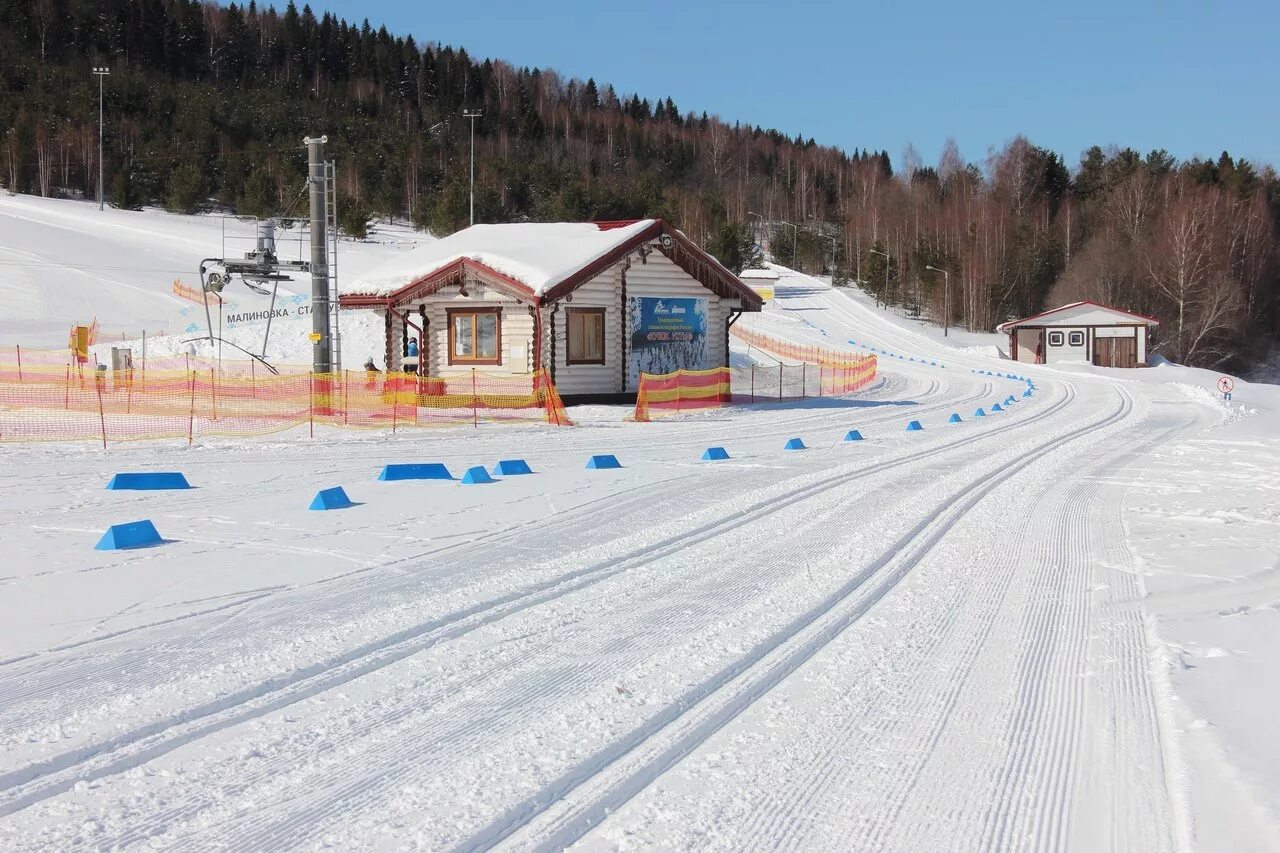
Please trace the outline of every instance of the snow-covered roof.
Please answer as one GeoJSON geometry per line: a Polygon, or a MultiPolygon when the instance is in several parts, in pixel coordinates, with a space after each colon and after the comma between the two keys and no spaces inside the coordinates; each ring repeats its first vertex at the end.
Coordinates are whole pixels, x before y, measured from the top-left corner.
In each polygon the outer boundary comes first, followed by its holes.
{"type": "Polygon", "coordinates": [[[645,219],[623,223],[523,223],[475,225],[398,257],[341,283],[339,295],[385,297],[462,259],[470,259],[521,283],[539,296],[654,225],[655,220],[645,219]]]}
{"type": "Polygon", "coordinates": [[[739,274],[739,278],[746,280],[748,279],[767,280],[778,280],[780,276],[776,271],[769,269],[746,269],[739,274]]]}
{"type": "Polygon", "coordinates": [[[1074,324],[1089,325],[1132,324],[1151,325],[1159,325],[1158,319],[1102,304],[1084,300],[1057,307],[1028,317],[1003,323],[997,326],[997,331],[1004,332],[1022,326],[1068,325],[1074,324]]]}

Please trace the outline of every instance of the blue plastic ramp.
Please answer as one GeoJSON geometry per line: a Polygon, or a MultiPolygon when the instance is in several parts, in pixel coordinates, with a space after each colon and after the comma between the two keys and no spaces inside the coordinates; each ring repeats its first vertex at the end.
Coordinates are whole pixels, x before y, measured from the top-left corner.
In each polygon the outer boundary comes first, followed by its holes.
{"type": "Polygon", "coordinates": [[[496,476],[527,475],[533,473],[526,461],[522,459],[513,459],[511,460],[500,460],[493,469],[491,473],[496,476]]]}
{"type": "Polygon", "coordinates": [[[794,451],[795,450],[803,450],[807,448],[801,438],[796,437],[788,440],[784,446],[784,450],[794,451]]]}
{"type": "Polygon", "coordinates": [[[851,429],[846,434],[843,440],[846,442],[859,441],[863,440],[863,436],[858,429],[851,429]]]}
{"type": "Polygon", "coordinates": [[[348,508],[355,505],[349,498],[342,487],[332,487],[318,492],[309,506],[308,510],[332,510],[348,508]]]}
{"type": "Polygon", "coordinates": [[[979,407],[974,411],[973,416],[976,417],[985,417],[986,413],[983,408],[979,407]]]}
{"type": "Polygon", "coordinates": [[[996,403],[992,404],[990,408],[991,412],[997,412],[1004,411],[1000,403],[996,402],[996,403]]]}
{"type": "Polygon", "coordinates": [[[133,472],[131,473],[115,473],[105,488],[109,490],[157,490],[190,489],[191,487],[183,474],[179,472],[133,472]]]}
{"type": "Polygon", "coordinates": [[[416,480],[420,479],[439,480],[450,480],[454,479],[444,464],[440,463],[409,463],[405,464],[389,464],[385,466],[377,479],[383,481],[416,480]]]}
{"type": "Polygon", "coordinates": [[[717,446],[707,448],[700,458],[704,461],[716,461],[730,459],[729,455],[724,447],[717,446]]]}
{"type": "Polygon", "coordinates": [[[465,485],[494,483],[495,481],[484,467],[480,466],[475,466],[468,469],[464,474],[460,482],[465,485]]]}
{"type": "Polygon", "coordinates": [[[591,456],[587,463],[586,468],[598,470],[623,468],[615,455],[609,454],[591,456]]]}
{"type": "Polygon", "coordinates": [[[159,544],[163,541],[150,519],[138,521],[110,526],[95,546],[95,550],[118,550],[159,544]]]}
{"type": "Polygon", "coordinates": [[[913,420],[908,423],[906,427],[906,431],[923,431],[923,428],[921,424],[918,420],[913,420]]]}
{"type": "Polygon", "coordinates": [[[952,413],[949,419],[948,418],[948,423],[961,423],[963,418],[957,413],[952,413]]]}

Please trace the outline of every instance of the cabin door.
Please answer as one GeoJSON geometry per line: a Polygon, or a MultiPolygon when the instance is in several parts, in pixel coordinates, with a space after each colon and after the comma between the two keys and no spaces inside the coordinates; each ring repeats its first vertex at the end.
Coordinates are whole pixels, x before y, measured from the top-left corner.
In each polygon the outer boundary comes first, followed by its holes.
{"type": "Polygon", "coordinates": [[[1136,337],[1113,338],[1109,337],[1099,337],[1094,339],[1094,352],[1093,363],[1098,366],[1111,367],[1136,367],[1136,337]]]}

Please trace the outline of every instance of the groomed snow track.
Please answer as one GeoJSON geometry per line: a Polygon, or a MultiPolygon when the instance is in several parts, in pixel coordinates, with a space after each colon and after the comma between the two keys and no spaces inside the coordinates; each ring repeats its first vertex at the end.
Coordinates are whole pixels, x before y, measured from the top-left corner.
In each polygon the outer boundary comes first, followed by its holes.
{"type": "MultiPolygon", "coordinates": [[[[813,282],[782,280],[778,289],[813,325],[758,318],[772,332],[808,342],[850,338],[948,366],[883,358],[880,381],[856,400],[815,402],[641,425],[516,434],[539,475],[485,492],[495,508],[446,540],[415,536],[413,522],[382,518],[389,544],[373,553],[284,541],[272,527],[244,531],[243,542],[194,533],[172,547],[186,560],[261,560],[261,582],[149,619],[10,654],[0,664],[0,846],[12,850],[156,847],[190,850],[584,848],[951,850],[1176,850],[1188,847],[1185,821],[1169,778],[1169,743],[1159,709],[1162,691],[1118,514],[1124,488],[1114,475],[1158,442],[1203,425],[1204,414],[1147,400],[1139,388],[1093,378],[1038,374],[1036,395],[982,420],[971,411],[1021,391],[1022,383],[971,373],[991,364],[943,352],[813,282]],[[312,578],[276,583],[272,569],[311,553],[347,567],[312,578]],[[614,481],[580,469],[587,452],[617,452],[627,466],[614,481]],[[699,465],[696,454],[709,443],[731,444],[732,461],[699,465]],[[783,439],[803,434],[812,450],[785,454],[783,439]],[[925,422],[924,433],[905,433],[908,418],[925,422]],[[868,441],[840,442],[856,426],[868,441]]],[[[339,458],[297,450],[294,472],[267,477],[253,498],[263,511],[318,479],[351,479],[387,460],[387,449],[360,443],[339,458]]],[[[240,460],[234,447],[207,468],[207,487],[173,497],[169,512],[198,528],[198,508],[243,496],[243,478],[219,486],[213,474],[240,460]]],[[[513,433],[485,432],[472,439],[477,456],[509,455],[513,433]]],[[[411,491],[446,517],[455,493],[411,491]]],[[[148,506],[146,496],[123,496],[125,511],[148,506]]],[[[162,548],[134,559],[169,560],[162,548]]]]}

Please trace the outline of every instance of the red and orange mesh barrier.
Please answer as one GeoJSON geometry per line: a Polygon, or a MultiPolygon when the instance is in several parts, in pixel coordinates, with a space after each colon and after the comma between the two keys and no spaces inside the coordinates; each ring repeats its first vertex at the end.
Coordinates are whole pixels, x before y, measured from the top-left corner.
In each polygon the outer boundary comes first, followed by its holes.
{"type": "Polygon", "coordinates": [[[653,414],[676,412],[718,407],[732,401],[730,370],[726,367],[707,370],[690,370],[680,369],[672,373],[657,375],[641,373],[638,390],[634,421],[649,422],[653,414]]]}
{"type": "MultiPolygon", "coordinates": [[[[760,332],[734,325],[731,330],[735,336],[754,347],[775,356],[799,361],[798,365],[779,365],[775,368],[750,368],[744,382],[735,381],[735,394],[739,397],[746,396],[752,401],[774,399],[781,400],[817,396],[837,396],[856,392],[870,384],[877,374],[878,360],[875,355],[853,353],[812,345],[797,344],[781,340],[760,332]],[[774,398],[774,383],[777,393],[774,398]]],[[[735,372],[735,379],[743,368],[735,372]]]]}
{"type": "Polygon", "coordinates": [[[51,441],[99,441],[106,447],[115,442],[155,439],[194,439],[203,436],[257,436],[305,426],[313,433],[316,426],[400,429],[441,425],[539,421],[559,425],[571,425],[553,382],[542,371],[528,376],[498,376],[478,373],[442,378],[347,371],[337,374],[298,373],[278,376],[227,377],[212,370],[170,371],[101,371],[70,365],[25,365],[20,379],[15,365],[0,364],[0,442],[51,441]]]}
{"type": "MultiPolygon", "coordinates": [[[[174,295],[186,300],[203,305],[205,301],[204,291],[200,289],[183,284],[180,279],[174,279],[172,286],[172,291],[174,295]]],[[[211,291],[208,295],[210,304],[219,304],[223,301],[221,294],[211,291]]]]}

